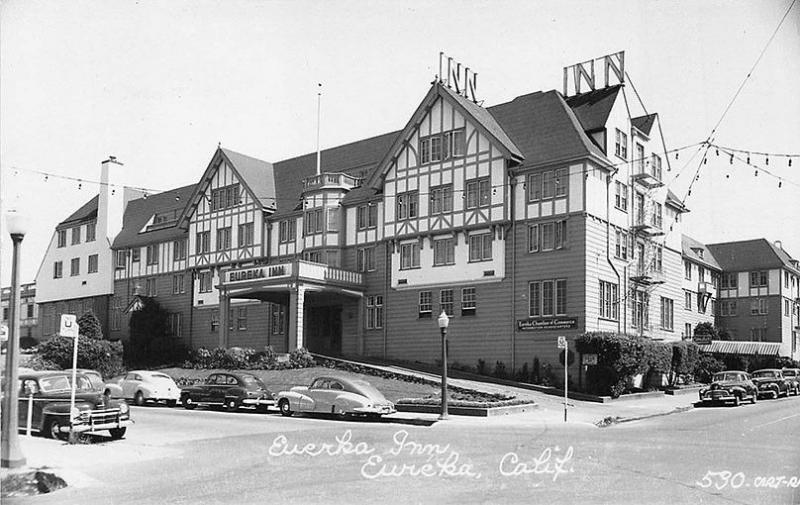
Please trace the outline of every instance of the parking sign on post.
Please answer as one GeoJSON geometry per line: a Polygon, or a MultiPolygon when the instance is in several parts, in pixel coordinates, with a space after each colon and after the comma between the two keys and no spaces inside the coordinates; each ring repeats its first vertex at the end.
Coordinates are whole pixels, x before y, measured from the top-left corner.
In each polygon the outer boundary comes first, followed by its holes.
{"type": "MultiPolygon", "coordinates": [[[[70,413],[70,424],[72,428],[74,422],[75,414],[76,375],[79,327],[77,323],[76,315],[72,314],[63,314],[61,317],[61,322],[59,335],[65,337],[69,337],[73,339],[72,381],[71,382],[70,413]]],[[[70,441],[72,442],[74,439],[71,432],[70,441]]]]}

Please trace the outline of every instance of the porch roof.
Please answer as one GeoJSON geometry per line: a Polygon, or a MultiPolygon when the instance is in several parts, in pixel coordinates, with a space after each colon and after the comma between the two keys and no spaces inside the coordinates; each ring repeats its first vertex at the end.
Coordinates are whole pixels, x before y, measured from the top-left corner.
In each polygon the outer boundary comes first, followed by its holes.
{"type": "Polygon", "coordinates": [[[780,343],[764,342],[736,341],[711,341],[710,344],[700,346],[700,351],[705,353],[732,354],[758,355],[767,356],[778,356],[780,349],[780,343]]]}

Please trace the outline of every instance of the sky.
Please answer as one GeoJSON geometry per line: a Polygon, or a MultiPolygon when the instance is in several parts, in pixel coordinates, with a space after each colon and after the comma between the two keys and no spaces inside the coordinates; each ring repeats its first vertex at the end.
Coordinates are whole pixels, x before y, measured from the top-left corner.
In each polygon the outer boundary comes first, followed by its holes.
{"type": "MultiPolygon", "coordinates": [[[[96,194],[101,161],[114,154],[124,165],[111,182],[160,191],[198,182],[218,145],[272,162],[316,151],[318,82],[323,84],[320,132],[322,149],[403,128],[437,74],[440,50],[478,72],[478,96],[487,107],[538,90],[561,89],[563,67],[624,49],[628,75],[649,112],[659,112],[667,149],[705,141],[720,118],[724,119],[713,137],[718,144],[755,152],[800,154],[800,2],[796,3],[771,43],[767,42],[793,0],[739,1],[437,1],[433,2],[257,1],[93,1],[47,2],[3,0],[0,4],[0,184],[3,210],[18,209],[31,223],[23,245],[21,282],[33,281],[56,225],[96,194]],[[723,118],[723,113],[766,45],[766,52],[723,118]]],[[[705,243],[760,238],[779,240],[792,256],[800,258],[800,157],[789,167],[786,158],[751,156],[761,171],[711,152],[685,203],[692,210],[684,219],[684,232],[705,243]]],[[[669,188],[683,198],[698,166],[685,164],[691,151],[684,151],[668,177],[669,188]]],[[[1,230],[0,284],[10,284],[10,238],[1,230]]]]}

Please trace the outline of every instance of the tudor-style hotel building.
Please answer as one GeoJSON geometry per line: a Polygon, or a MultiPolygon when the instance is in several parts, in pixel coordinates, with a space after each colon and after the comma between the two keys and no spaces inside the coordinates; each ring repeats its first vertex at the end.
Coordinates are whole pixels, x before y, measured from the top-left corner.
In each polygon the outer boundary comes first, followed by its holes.
{"type": "Polygon", "coordinates": [[[681,213],[688,211],[661,183],[669,166],[656,113],[632,118],[626,107],[623,52],[565,69],[564,91],[534,92],[486,109],[474,101],[474,76],[447,61],[447,78],[434,81],[402,130],[321,151],[319,166],[315,153],[271,164],[218,147],[198,184],[132,201],[126,209],[122,231],[113,243],[116,261],[111,337],[126,337],[128,316],[139,296],[152,296],[170,312],[170,329],[176,340],[192,347],[247,346],[285,351],[302,346],[321,353],[372,356],[433,362],[440,353],[436,317],[442,310],[451,316],[449,350],[452,361],[473,365],[480,359],[516,369],[538,357],[542,363],[557,361],[556,337],[596,330],[635,333],[662,339],[680,339],[684,330],[681,213]],[[603,87],[596,86],[594,64],[606,77],[603,87]]]}

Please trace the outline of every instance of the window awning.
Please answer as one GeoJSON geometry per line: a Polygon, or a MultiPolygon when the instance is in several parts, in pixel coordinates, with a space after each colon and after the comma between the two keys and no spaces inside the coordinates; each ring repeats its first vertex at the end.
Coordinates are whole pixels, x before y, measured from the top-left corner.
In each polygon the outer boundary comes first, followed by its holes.
{"type": "Polygon", "coordinates": [[[711,341],[711,343],[706,345],[700,345],[700,351],[706,353],[755,355],[770,356],[778,356],[780,349],[780,343],[759,342],[739,341],[711,341]]]}

